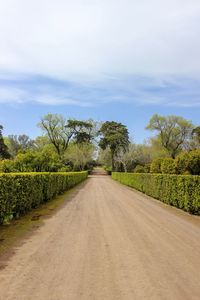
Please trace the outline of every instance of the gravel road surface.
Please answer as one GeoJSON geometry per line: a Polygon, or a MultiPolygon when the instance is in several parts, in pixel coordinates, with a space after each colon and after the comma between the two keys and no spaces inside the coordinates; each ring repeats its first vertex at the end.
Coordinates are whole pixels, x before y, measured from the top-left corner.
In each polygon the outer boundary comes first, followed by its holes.
{"type": "Polygon", "coordinates": [[[43,225],[37,230],[16,250],[7,263],[6,267],[0,271],[0,300],[6,300],[133,300],[153,299],[160,300],[200,300],[200,218],[192,216],[148,197],[116,182],[107,176],[93,175],[85,182],[75,189],[74,196],[53,216],[45,221],[43,225]]]}

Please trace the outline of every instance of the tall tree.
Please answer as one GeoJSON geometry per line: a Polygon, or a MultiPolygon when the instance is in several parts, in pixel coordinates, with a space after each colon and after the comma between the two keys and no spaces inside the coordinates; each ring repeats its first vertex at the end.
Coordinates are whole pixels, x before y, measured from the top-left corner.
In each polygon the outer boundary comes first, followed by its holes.
{"type": "Polygon", "coordinates": [[[24,152],[33,148],[34,146],[34,141],[30,139],[28,135],[22,134],[24,135],[18,135],[20,136],[14,135],[8,135],[7,139],[7,143],[9,151],[12,157],[14,157],[16,156],[18,152],[24,152]]]}
{"type": "Polygon", "coordinates": [[[73,134],[73,130],[72,129],[67,127],[67,121],[62,115],[54,114],[48,114],[43,117],[38,125],[47,135],[50,141],[54,146],[60,158],[61,157],[62,157],[69,144],[71,138],[72,138],[73,134]]]}
{"type": "Polygon", "coordinates": [[[175,158],[176,156],[180,151],[184,145],[184,144],[191,136],[192,131],[193,127],[192,122],[188,121],[181,117],[173,115],[169,116],[161,116],[157,114],[153,115],[147,127],[145,128],[153,131],[155,131],[154,130],[158,132],[158,136],[160,140],[162,145],[168,152],[172,158],[175,158]]]}
{"type": "Polygon", "coordinates": [[[59,156],[62,157],[64,153],[68,147],[71,140],[72,140],[77,144],[86,143],[91,144],[96,134],[96,123],[92,120],[85,121],[72,119],[66,120],[62,115],[54,114],[48,114],[43,117],[38,125],[46,134],[51,142],[54,146],[59,156]]]}
{"type": "Polygon", "coordinates": [[[99,142],[99,145],[103,150],[109,147],[111,152],[112,168],[113,171],[115,168],[115,158],[117,154],[121,151],[126,151],[128,147],[129,143],[129,134],[126,126],[120,123],[119,123],[112,121],[108,121],[104,123],[103,123],[99,131],[101,138],[99,142]]]}
{"type": "Polygon", "coordinates": [[[197,142],[200,147],[200,126],[197,126],[199,127],[194,128],[192,132],[192,134],[194,138],[197,142]]]}
{"type": "Polygon", "coordinates": [[[73,138],[74,142],[78,144],[85,143],[91,143],[95,136],[94,127],[94,123],[92,120],[86,121],[70,119],[71,120],[68,120],[66,127],[67,128],[73,133],[73,138]]]}
{"type": "Polygon", "coordinates": [[[6,159],[10,158],[10,155],[8,151],[8,148],[4,142],[3,136],[2,133],[3,127],[4,126],[0,125],[0,159],[6,159]]]}
{"type": "Polygon", "coordinates": [[[86,143],[77,144],[73,143],[71,143],[65,153],[65,158],[66,162],[70,162],[73,166],[73,169],[78,171],[79,170],[84,170],[84,169],[87,165],[89,163],[93,160],[94,150],[95,150],[94,145],[86,143]]]}

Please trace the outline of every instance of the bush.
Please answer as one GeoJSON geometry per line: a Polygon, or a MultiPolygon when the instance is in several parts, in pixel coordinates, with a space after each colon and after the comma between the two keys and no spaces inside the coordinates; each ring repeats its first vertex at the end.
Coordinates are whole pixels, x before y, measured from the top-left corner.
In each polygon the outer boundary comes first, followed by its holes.
{"type": "Polygon", "coordinates": [[[107,173],[107,175],[111,175],[112,173],[112,167],[106,167],[105,170],[107,173]]]}
{"type": "Polygon", "coordinates": [[[87,176],[87,172],[73,172],[69,173],[18,173],[0,174],[0,223],[3,223],[5,219],[16,218],[24,214],[34,208],[45,202],[50,200],[84,180],[87,176]]]}
{"type": "Polygon", "coordinates": [[[179,174],[187,174],[200,175],[200,149],[198,149],[188,152],[183,152],[178,156],[177,157],[175,161],[176,163],[176,167],[179,174]]]}
{"type": "Polygon", "coordinates": [[[15,164],[13,160],[6,159],[4,160],[0,160],[0,173],[3,172],[1,173],[6,173],[15,172],[16,171],[15,164]]]}
{"type": "Polygon", "coordinates": [[[63,163],[61,162],[57,154],[48,149],[44,149],[40,151],[28,151],[25,153],[18,153],[16,157],[12,160],[0,160],[0,172],[4,172],[8,173],[13,172],[57,172],[63,167],[64,167],[63,163]]]}
{"type": "Polygon", "coordinates": [[[158,159],[154,159],[151,164],[150,169],[150,173],[159,173],[163,172],[161,170],[161,165],[163,161],[163,158],[156,158],[158,159]]]}
{"type": "Polygon", "coordinates": [[[200,214],[200,176],[180,175],[158,174],[142,174],[126,173],[122,173],[112,172],[112,178],[124,184],[134,188],[148,195],[168,204],[172,205],[194,214],[200,214]]]}
{"type": "Polygon", "coordinates": [[[150,173],[150,170],[151,164],[146,164],[144,167],[145,174],[146,173],[150,173]]]}
{"type": "Polygon", "coordinates": [[[189,152],[182,152],[181,154],[177,156],[175,160],[176,164],[176,166],[178,174],[190,174],[190,166],[189,168],[190,161],[190,157],[189,152]]]}
{"type": "Polygon", "coordinates": [[[162,162],[161,163],[161,172],[165,174],[176,174],[176,164],[174,159],[170,158],[164,158],[162,162]]]}
{"type": "Polygon", "coordinates": [[[137,165],[134,170],[134,173],[145,173],[145,167],[140,165],[137,165]]]}

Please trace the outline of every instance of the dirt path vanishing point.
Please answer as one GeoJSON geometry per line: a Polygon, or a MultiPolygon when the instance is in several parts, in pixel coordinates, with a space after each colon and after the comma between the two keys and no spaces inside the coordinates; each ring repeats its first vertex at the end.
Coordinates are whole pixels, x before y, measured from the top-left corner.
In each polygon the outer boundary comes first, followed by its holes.
{"type": "Polygon", "coordinates": [[[200,218],[188,215],[183,212],[160,203],[117,183],[107,176],[99,176],[93,175],[83,184],[79,187],[75,197],[53,216],[19,247],[8,262],[7,267],[0,271],[0,300],[118,300],[140,300],[144,299],[173,300],[200,300],[200,218]]]}

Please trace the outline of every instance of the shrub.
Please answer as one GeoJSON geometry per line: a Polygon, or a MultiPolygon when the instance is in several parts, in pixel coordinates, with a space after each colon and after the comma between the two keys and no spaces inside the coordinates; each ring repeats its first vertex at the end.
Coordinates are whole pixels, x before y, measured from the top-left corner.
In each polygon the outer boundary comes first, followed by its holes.
{"type": "Polygon", "coordinates": [[[191,174],[196,175],[200,175],[200,149],[197,149],[190,152],[190,168],[191,174]]]}
{"type": "Polygon", "coordinates": [[[145,174],[146,173],[150,173],[150,170],[151,164],[146,164],[144,167],[145,174]]]}
{"type": "Polygon", "coordinates": [[[122,173],[112,172],[112,178],[124,184],[134,188],[148,195],[168,204],[175,206],[184,210],[188,212],[196,214],[200,214],[200,176],[188,175],[180,175],[158,174],[146,174],[126,173],[122,173]]]}
{"type": "Polygon", "coordinates": [[[163,172],[161,170],[161,165],[163,161],[163,158],[157,158],[153,160],[150,167],[150,173],[159,173],[163,172]]]}
{"type": "Polygon", "coordinates": [[[72,170],[73,169],[69,166],[64,166],[62,167],[57,171],[62,172],[71,172],[72,170]]]}
{"type": "Polygon", "coordinates": [[[134,170],[134,173],[145,173],[145,167],[140,165],[137,165],[134,170]]]}
{"type": "Polygon", "coordinates": [[[190,174],[190,166],[189,168],[190,161],[190,157],[189,152],[182,152],[181,154],[176,157],[175,162],[176,162],[176,166],[178,174],[183,174],[187,173],[190,174]]]}
{"type": "Polygon", "coordinates": [[[179,174],[187,174],[200,175],[200,149],[198,149],[188,152],[183,152],[178,156],[177,157],[175,161],[176,163],[176,167],[179,174]]]}
{"type": "Polygon", "coordinates": [[[0,223],[3,223],[5,219],[12,218],[12,217],[16,218],[30,210],[38,206],[42,203],[50,200],[84,180],[87,176],[87,172],[73,172],[69,173],[18,173],[0,174],[0,223]]]}
{"type": "Polygon", "coordinates": [[[162,162],[161,163],[161,169],[162,173],[167,174],[176,174],[176,164],[174,159],[170,158],[164,158],[162,162]]]}
{"type": "Polygon", "coordinates": [[[107,173],[107,175],[111,175],[112,173],[112,167],[106,167],[105,170],[107,173]]]}
{"type": "Polygon", "coordinates": [[[13,160],[6,159],[4,160],[0,160],[0,173],[3,172],[1,173],[6,173],[15,172],[16,171],[15,164],[13,160]]]}

